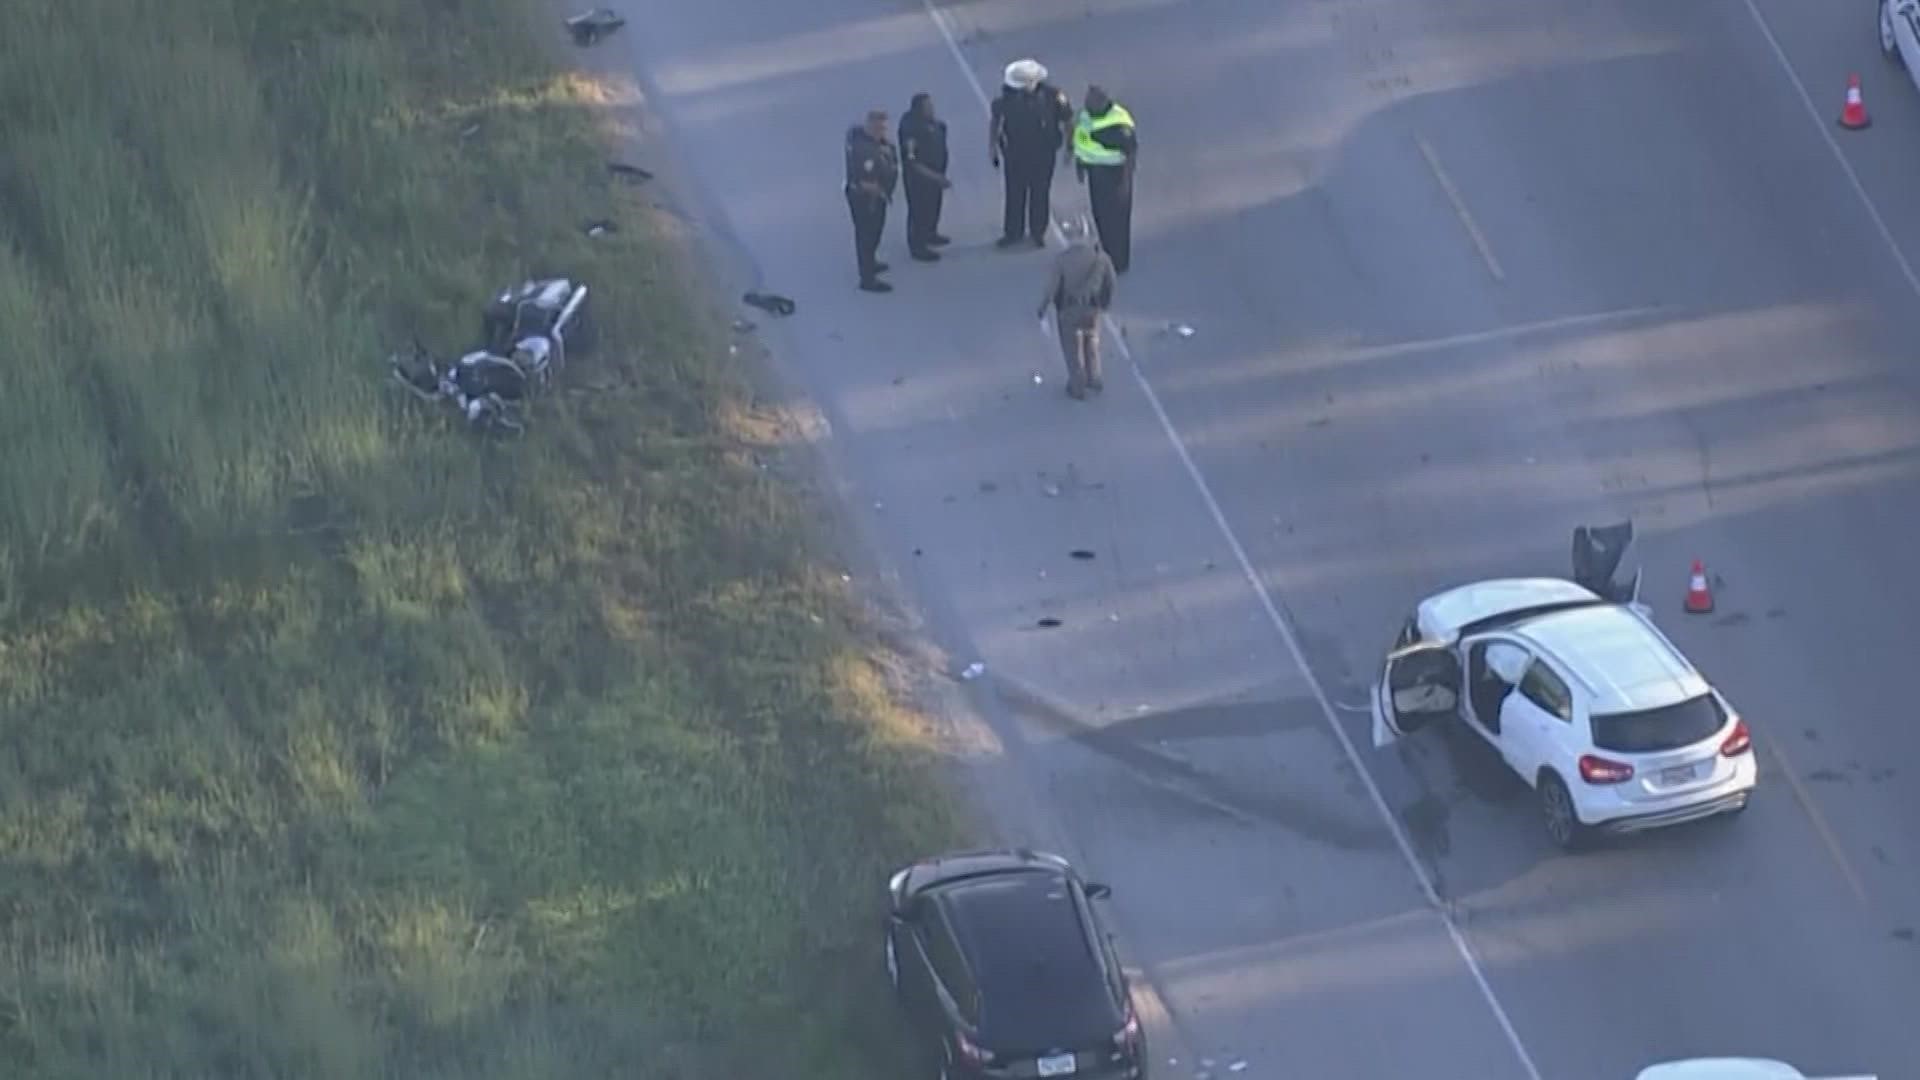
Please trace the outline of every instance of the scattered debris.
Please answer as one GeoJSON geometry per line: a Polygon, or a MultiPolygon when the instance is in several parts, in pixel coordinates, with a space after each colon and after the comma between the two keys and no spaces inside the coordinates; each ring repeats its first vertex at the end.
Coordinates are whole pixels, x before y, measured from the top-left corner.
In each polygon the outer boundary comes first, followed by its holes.
{"type": "Polygon", "coordinates": [[[751,321],[743,318],[735,318],[731,325],[733,330],[737,333],[751,333],[757,329],[757,325],[751,321]]]}
{"type": "Polygon", "coordinates": [[[997,484],[991,481],[981,481],[979,485],[980,492],[985,493],[995,493],[998,489],[997,484]]]}
{"type": "Polygon", "coordinates": [[[465,139],[470,138],[478,134],[482,128],[481,122],[474,122],[461,130],[460,134],[461,138],[465,139]]]}
{"type": "Polygon", "coordinates": [[[654,178],[654,174],[640,167],[620,162],[607,162],[607,168],[612,174],[633,183],[643,183],[654,178]]]}
{"type": "Polygon", "coordinates": [[[1070,552],[1070,556],[1075,559],[1082,560],[1091,560],[1095,558],[1095,552],[1085,549],[1076,549],[1070,552]]]}
{"type": "Polygon", "coordinates": [[[976,661],[964,668],[960,676],[963,680],[972,681],[982,676],[986,670],[984,663],[976,661]]]}
{"type": "Polygon", "coordinates": [[[1049,616],[1038,620],[1037,625],[1041,628],[1059,628],[1062,624],[1060,619],[1049,616]]]}
{"type": "Polygon", "coordinates": [[[1044,385],[1044,378],[1040,373],[1036,372],[1032,374],[1032,380],[1035,385],[1044,385]]]}
{"type": "Polygon", "coordinates": [[[1904,941],[1911,942],[1916,939],[1916,933],[1914,929],[1910,927],[1900,927],[1895,929],[1891,933],[1894,938],[1904,941]]]}
{"type": "Polygon", "coordinates": [[[798,309],[796,304],[792,299],[776,294],[750,291],[742,295],[742,301],[749,305],[783,317],[792,315],[798,309]]]}
{"type": "Polygon", "coordinates": [[[895,376],[891,381],[892,385],[897,386],[903,385],[906,380],[904,376],[895,376]]]}
{"type": "Polygon", "coordinates": [[[1229,1072],[1239,1072],[1243,1071],[1248,1067],[1248,1063],[1243,1060],[1237,1060],[1228,1066],[1229,1072]]]}
{"type": "Polygon", "coordinates": [[[875,511],[879,511],[883,510],[884,506],[883,502],[879,501],[875,501],[873,504],[873,508],[875,511]]]}
{"type": "Polygon", "coordinates": [[[623,17],[606,8],[599,8],[569,18],[564,21],[575,44],[581,47],[591,47],[623,27],[627,21],[623,17]]]}
{"type": "Polygon", "coordinates": [[[1061,493],[1061,489],[1058,485],[1049,483],[1043,486],[1043,493],[1046,497],[1053,498],[1057,498],[1061,493]]]}
{"type": "Polygon", "coordinates": [[[913,551],[914,556],[919,557],[923,555],[923,548],[916,547],[913,551]]]}
{"type": "Polygon", "coordinates": [[[1121,619],[1117,613],[1110,613],[1107,617],[1109,622],[1113,622],[1117,623],[1121,619]]]}
{"type": "Polygon", "coordinates": [[[1179,322],[1168,322],[1163,329],[1163,334],[1169,334],[1185,339],[1191,338],[1197,332],[1191,325],[1179,322]]]}
{"type": "Polygon", "coordinates": [[[589,236],[595,237],[618,232],[618,225],[610,220],[602,219],[587,222],[583,224],[583,231],[589,236]]]}

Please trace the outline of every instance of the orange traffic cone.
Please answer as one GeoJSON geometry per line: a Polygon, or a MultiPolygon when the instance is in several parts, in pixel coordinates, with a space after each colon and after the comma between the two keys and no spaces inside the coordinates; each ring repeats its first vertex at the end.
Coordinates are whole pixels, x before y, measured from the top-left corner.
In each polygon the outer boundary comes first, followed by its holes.
{"type": "Polygon", "coordinates": [[[1841,127],[1850,130],[1860,130],[1869,127],[1871,122],[1863,102],[1860,78],[1857,74],[1850,74],[1844,107],[1839,122],[1841,127]]]}
{"type": "Polygon", "coordinates": [[[1690,613],[1709,613],[1713,611],[1714,602],[1702,561],[1697,559],[1692,562],[1688,588],[1685,600],[1685,610],[1690,613]]]}

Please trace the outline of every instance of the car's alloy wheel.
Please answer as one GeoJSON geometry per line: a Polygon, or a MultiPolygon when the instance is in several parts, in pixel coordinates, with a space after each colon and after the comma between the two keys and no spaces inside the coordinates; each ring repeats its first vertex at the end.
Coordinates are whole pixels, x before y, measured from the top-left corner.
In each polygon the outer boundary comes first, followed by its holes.
{"type": "Polygon", "coordinates": [[[1880,0],[1878,22],[1880,45],[1884,56],[1889,60],[1904,67],[1904,59],[1899,49],[1895,31],[1892,0],[1880,0]]]}
{"type": "Polygon", "coordinates": [[[1556,774],[1548,773],[1541,778],[1538,786],[1543,818],[1549,838],[1563,850],[1572,851],[1580,846],[1584,830],[1578,819],[1571,795],[1563,781],[1556,774]]]}

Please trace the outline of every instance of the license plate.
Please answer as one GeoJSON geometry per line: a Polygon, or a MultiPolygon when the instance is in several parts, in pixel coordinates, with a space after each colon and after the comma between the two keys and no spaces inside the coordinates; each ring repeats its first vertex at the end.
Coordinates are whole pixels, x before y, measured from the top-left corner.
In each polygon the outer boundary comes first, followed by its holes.
{"type": "Polygon", "coordinates": [[[1038,1075],[1044,1077],[1066,1076],[1075,1073],[1077,1066],[1076,1057],[1072,1053],[1039,1058],[1037,1064],[1038,1075]]]}
{"type": "Polygon", "coordinates": [[[1669,784],[1683,782],[1693,779],[1695,775],[1694,766],[1688,765],[1664,769],[1661,774],[1662,781],[1669,784]]]}

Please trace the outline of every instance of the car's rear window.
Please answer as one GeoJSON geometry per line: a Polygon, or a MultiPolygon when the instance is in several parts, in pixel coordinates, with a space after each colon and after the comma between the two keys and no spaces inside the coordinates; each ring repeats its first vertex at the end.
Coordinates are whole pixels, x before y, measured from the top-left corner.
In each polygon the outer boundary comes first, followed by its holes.
{"type": "Polygon", "coordinates": [[[1724,726],[1728,717],[1718,701],[1710,692],[1669,706],[1637,711],[1592,715],[1591,720],[1594,746],[1599,750],[1627,754],[1660,752],[1681,748],[1710,738],[1724,726]]]}

